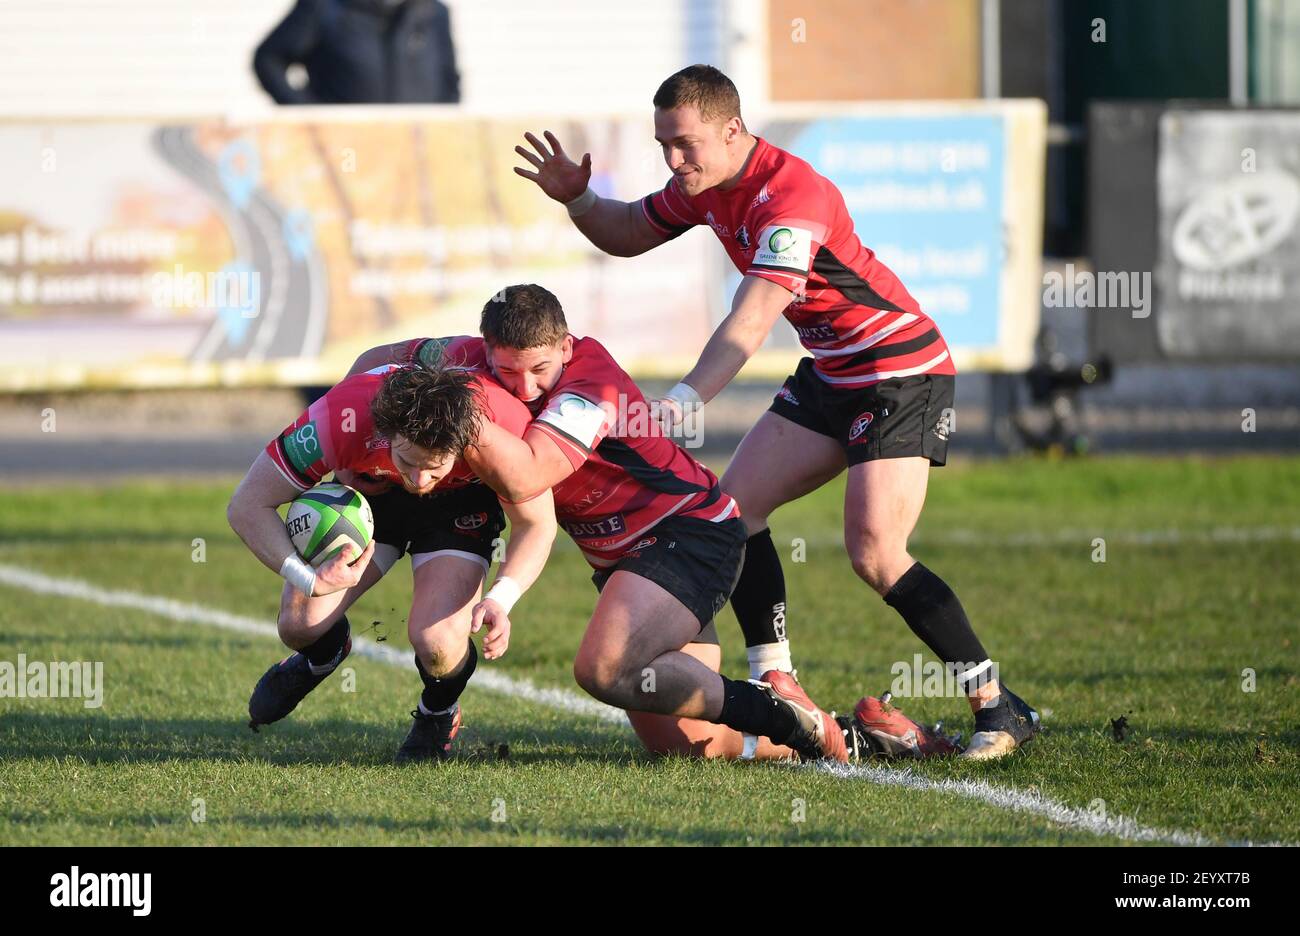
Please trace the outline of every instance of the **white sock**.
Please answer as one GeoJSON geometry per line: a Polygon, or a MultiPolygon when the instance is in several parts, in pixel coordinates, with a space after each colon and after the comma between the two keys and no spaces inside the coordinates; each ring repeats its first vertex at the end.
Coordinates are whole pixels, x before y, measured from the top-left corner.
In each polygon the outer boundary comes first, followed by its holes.
{"type": "Polygon", "coordinates": [[[446,715],[454,712],[458,705],[458,701],[444,710],[437,712],[433,712],[426,707],[421,699],[417,704],[417,708],[420,713],[427,716],[436,715],[446,715]]]}
{"type": "Polygon", "coordinates": [[[771,670],[778,670],[784,672],[792,672],[794,668],[792,663],[788,640],[749,647],[746,650],[752,679],[759,679],[762,674],[771,670]]]}

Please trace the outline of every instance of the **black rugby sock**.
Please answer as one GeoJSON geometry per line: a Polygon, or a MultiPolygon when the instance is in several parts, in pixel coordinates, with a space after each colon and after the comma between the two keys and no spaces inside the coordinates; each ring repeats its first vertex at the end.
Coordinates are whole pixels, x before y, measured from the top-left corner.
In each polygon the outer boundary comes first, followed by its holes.
{"type": "Polygon", "coordinates": [[[742,570],[731,598],[731,604],[744,635],[746,646],[751,647],[787,641],[785,616],[786,592],[782,566],[768,528],[748,537],[742,570]]]}
{"type": "Polygon", "coordinates": [[[796,716],[784,706],[778,704],[751,682],[732,680],[721,676],[724,686],[724,698],[721,714],[712,722],[724,725],[747,734],[766,737],[778,744],[785,744],[798,727],[796,716]]]}
{"type": "Polygon", "coordinates": [[[303,654],[311,665],[318,670],[333,663],[350,635],[350,626],[346,616],[342,616],[335,624],[313,643],[299,651],[303,654]]]}
{"type": "Polygon", "coordinates": [[[940,660],[950,665],[963,664],[967,667],[976,666],[988,660],[988,655],[972,628],[959,600],[948,585],[920,562],[915,562],[884,596],[885,602],[898,611],[913,632],[940,660]]]}
{"type": "Polygon", "coordinates": [[[424,685],[420,701],[424,709],[429,713],[443,712],[456,704],[477,667],[478,657],[475,644],[469,640],[466,657],[455,671],[442,677],[430,676],[417,655],[414,659],[424,685]]]}

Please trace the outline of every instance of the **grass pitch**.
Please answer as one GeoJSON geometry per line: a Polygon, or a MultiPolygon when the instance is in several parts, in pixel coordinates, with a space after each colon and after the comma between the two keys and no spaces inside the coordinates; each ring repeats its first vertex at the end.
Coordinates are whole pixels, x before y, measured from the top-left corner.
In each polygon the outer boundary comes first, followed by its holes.
{"type": "MultiPolygon", "coordinates": [[[[416,671],[354,656],[355,692],[336,673],[288,719],[255,735],[246,728],[246,698],[267,665],[284,654],[277,641],[78,597],[44,594],[17,583],[28,572],[85,582],[99,589],[166,597],[274,624],[280,581],[252,558],[225,525],[224,506],[234,482],[144,482],[107,486],[20,488],[0,495],[0,660],[104,662],[104,705],[88,710],[79,699],[0,698],[0,844],[928,843],[1121,844],[1139,827],[1222,841],[1300,841],[1300,649],[1296,625],[1300,599],[1300,461],[1292,459],[1167,460],[1120,458],[1061,463],[1019,460],[963,464],[936,471],[912,552],[952,584],[1009,685],[1047,715],[1045,732],[1027,750],[995,764],[930,761],[912,766],[905,788],[899,766],[860,779],[780,765],[708,763],[647,757],[625,726],[470,685],[457,762],[408,768],[391,766],[420,689],[416,671]],[[1107,817],[1106,828],[1010,807],[1049,800],[1075,815],[1107,817]],[[967,794],[982,780],[1006,794],[996,803],[967,794]],[[1129,728],[1120,742],[1111,725],[1123,715],[1129,728]]],[[[922,649],[896,614],[853,576],[841,547],[841,483],[776,513],[773,534],[787,549],[791,638],[801,679],[820,703],[844,711],[862,694],[890,688],[892,667],[922,649]]],[[[513,643],[506,659],[480,667],[575,695],[570,663],[595,596],[583,561],[563,536],[543,579],[515,610],[513,643]]],[[[405,650],[410,565],[404,561],[350,613],[356,634],[378,619],[387,645],[405,650]]],[[[915,718],[970,730],[965,701],[940,697],[897,700],[915,718]]],[[[719,622],[730,675],[746,670],[739,630],[729,609],[719,622]]]]}

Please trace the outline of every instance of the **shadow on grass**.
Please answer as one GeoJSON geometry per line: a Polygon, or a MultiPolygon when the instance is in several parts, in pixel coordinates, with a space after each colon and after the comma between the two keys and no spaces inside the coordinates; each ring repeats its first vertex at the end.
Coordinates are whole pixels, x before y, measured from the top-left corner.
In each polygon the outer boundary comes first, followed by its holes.
{"type": "MultiPolygon", "coordinates": [[[[402,720],[385,725],[336,718],[305,721],[291,718],[252,733],[243,717],[171,719],[60,715],[17,712],[0,717],[0,761],[75,758],[88,763],[153,763],[172,760],[186,761],[263,762],[279,765],[328,765],[389,766],[410,725],[402,720]]],[[[635,750],[621,744],[622,734],[608,727],[579,728],[566,725],[531,726],[514,736],[492,726],[473,730],[461,744],[464,760],[519,765],[585,762],[633,763],[635,750]],[[499,744],[510,745],[509,758],[498,757],[499,744]]]]}
{"type": "MultiPolygon", "coordinates": [[[[641,821],[619,824],[607,821],[587,822],[572,812],[531,821],[525,816],[502,822],[467,814],[407,819],[380,814],[343,815],[285,809],[282,813],[265,811],[208,816],[202,824],[191,823],[189,812],[120,814],[78,814],[59,817],[80,827],[130,834],[160,829],[175,832],[192,828],[196,845],[225,840],[248,843],[249,833],[282,834],[298,832],[309,833],[315,842],[331,834],[345,839],[349,832],[369,836],[379,831],[397,836],[425,836],[438,841],[465,839],[483,844],[525,844],[537,841],[576,845],[665,844],[731,845],[831,845],[835,844],[920,845],[970,844],[970,831],[956,824],[950,829],[904,827],[878,832],[865,842],[859,829],[843,826],[772,828],[753,829],[741,823],[729,828],[713,826],[659,826],[641,821]]],[[[1046,828],[1039,834],[998,831],[997,844],[1093,844],[1089,839],[1046,828]]],[[[15,809],[3,814],[5,823],[36,828],[50,821],[50,816],[15,809]]]]}

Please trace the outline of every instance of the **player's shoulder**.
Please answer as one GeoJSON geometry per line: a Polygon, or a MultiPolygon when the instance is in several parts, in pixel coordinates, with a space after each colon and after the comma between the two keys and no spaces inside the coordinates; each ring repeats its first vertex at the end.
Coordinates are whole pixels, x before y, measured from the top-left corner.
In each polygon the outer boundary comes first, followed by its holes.
{"type": "Polygon", "coordinates": [[[526,405],[485,371],[473,375],[471,382],[480,410],[489,421],[505,428],[517,435],[521,435],[524,428],[530,422],[532,415],[526,405]]]}
{"type": "Polygon", "coordinates": [[[388,363],[345,378],[329,390],[322,399],[330,401],[353,399],[357,397],[372,397],[377,393],[387,375],[403,366],[398,364],[388,363]]]}
{"type": "Polygon", "coordinates": [[[792,153],[763,140],[764,147],[762,173],[763,184],[754,198],[755,207],[775,201],[786,201],[822,197],[828,187],[833,188],[833,184],[807,161],[792,153]]]}
{"type": "Polygon", "coordinates": [[[565,368],[565,375],[575,379],[588,380],[592,379],[621,381],[627,375],[606,347],[593,337],[575,338],[573,356],[565,368]]]}
{"type": "Polygon", "coordinates": [[[597,404],[614,403],[621,394],[626,395],[633,392],[634,385],[630,378],[604,346],[594,338],[575,338],[573,354],[569,362],[565,364],[563,373],[548,395],[549,401],[556,404],[568,395],[576,395],[597,404]]]}

